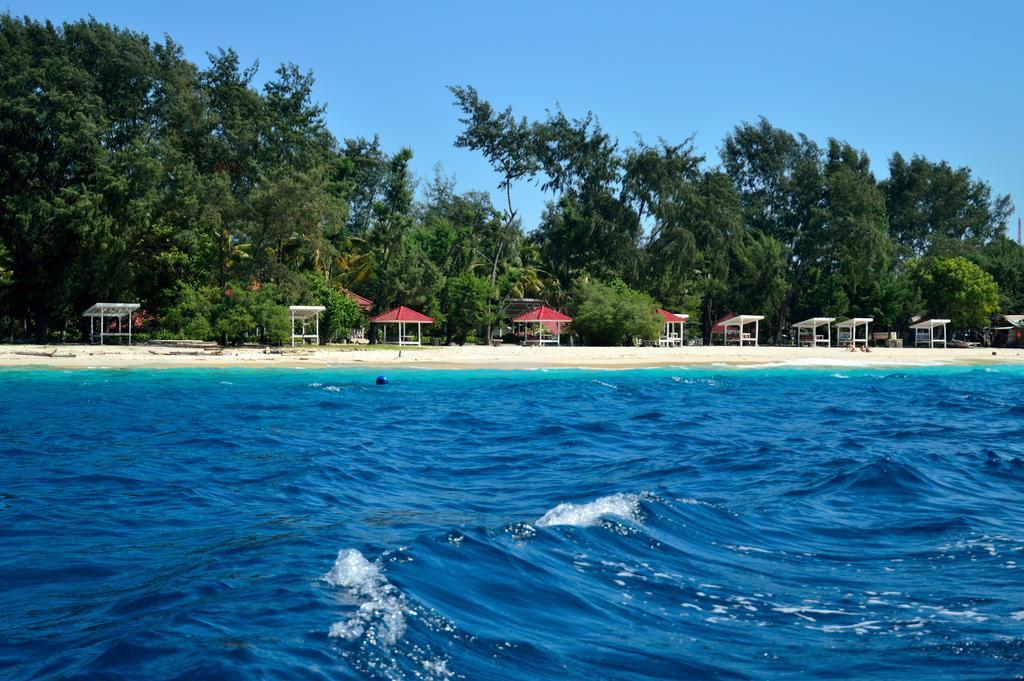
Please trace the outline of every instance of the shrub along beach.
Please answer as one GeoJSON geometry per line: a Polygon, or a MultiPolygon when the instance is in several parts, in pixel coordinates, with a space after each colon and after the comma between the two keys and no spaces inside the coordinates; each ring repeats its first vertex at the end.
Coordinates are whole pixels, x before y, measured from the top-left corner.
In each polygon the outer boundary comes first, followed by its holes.
{"type": "MultiPolygon", "coordinates": [[[[210,54],[208,64],[192,64],[170,36],[157,43],[139,33],[88,20],[57,26],[7,15],[0,19],[0,327],[6,340],[41,343],[84,341],[91,327],[81,313],[99,301],[140,304],[130,318],[136,341],[185,339],[229,345],[289,343],[289,305],[323,305],[319,341],[379,340],[383,329],[366,321],[401,304],[433,321],[420,329],[426,343],[455,344],[522,340],[509,310],[542,303],[576,320],[559,330],[563,344],[605,346],[658,341],[664,322],[655,309],[688,315],[688,342],[711,343],[717,323],[732,313],[760,315],[756,341],[763,345],[795,345],[794,323],[813,317],[873,319],[872,328],[912,342],[910,325],[924,318],[949,319],[949,339],[982,344],[1021,345],[1021,327],[998,315],[1024,311],[1024,248],[1005,235],[1013,204],[969,170],[919,156],[891,155],[888,179],[876,180],[865,153],[840,138],[815,141],[760,120],[740,123],[722,141],[719,159],[703,157],[688,139],[624,145],[603,131],[594,113],[575,117],[556,108],[537,121],[491,105],[469,85],[449,88],[463,128],[453,145],[477,152],[501,177],[498,194],[460,190],[442,173],[419,185],[408,168],[413,151],[374,139],[337,137],[325,127],[324,106],[312,100],[313,75],[287,63],[261,89],[252,84],[256,72],[229,49],[210,54]],[[550,199],[537,225],[525,222],[517,207],[515,188],[527,182],[541,186],[550,199]]],[[[641,363],[717,357],[689,350],[650,349],[641,363]]],[[[47,349],[4,352],[4,361],[36,361],[47,349]]],[[[447,358],[520,356],[504,350],[442,355],[447,358]]],[[[165,350],[136,354],[149,361],[165,350]]],[[[586,354],[576,349],[558,361],[586,354]]]]}

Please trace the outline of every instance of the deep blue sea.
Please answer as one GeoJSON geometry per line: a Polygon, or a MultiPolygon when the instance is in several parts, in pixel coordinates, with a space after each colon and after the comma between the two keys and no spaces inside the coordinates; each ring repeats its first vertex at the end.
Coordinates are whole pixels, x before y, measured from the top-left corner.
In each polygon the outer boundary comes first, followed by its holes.
{"type": "Polygon", "coordinates": [[[1010,678],[1024,675],[1024,368],[714,369],[494,371],[389,370],[390,385],[374,385],[379,370],[204,369],[188,370],[4,370],[0,374],[0,676],[7,679],[385,679],[1010,678]]]}

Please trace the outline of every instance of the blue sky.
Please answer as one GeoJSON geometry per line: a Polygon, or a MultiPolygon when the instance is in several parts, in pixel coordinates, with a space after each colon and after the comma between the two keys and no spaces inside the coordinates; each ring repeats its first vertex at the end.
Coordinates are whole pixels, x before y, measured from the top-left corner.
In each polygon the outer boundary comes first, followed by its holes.
{"type": "MultiPolygon", "coordinates": [[[[737,123],[765,115],[773,124],[821,141],[837,136],[868,152],[878,177],[886,176],[887,160],[894,150],[968,166],[999,193],[1010,193],[1024,209],[1024,51],[1019,38],[1024,27],[1024,2],[701,2],[513,2],[265,3],[208,0],[204,2],[0,0],[0,5],[14,14],[61,22],[88,15],[160,38],[165,32],[183,45],[190,60],[205,62],[205,52],[232,46],[246,63],[260,61],[259,78],[268,78],[279,63],[292,62],[315,73],[317,98],[327,104],[328,125],[338,138],[379,134],[385,149],[413,148],[415,172],[428,180],[437,162],[457,178],[459,189],[495,190],[497,181],[480,155],[451,146],[460,126],[446,84],[472,84],[497,107],[512,106],[517,114],[538,118],[557,104],[571,117],[593,111],[606,129],[628,145],[638,133],[651,142],[662,136],[673,142],[695,133],[697,148],[715,162],[722,137],[737,123]]],[[[539,188],[516,186],[514,196],[528,229],[535,225],[545,199],[539,188]]]]}

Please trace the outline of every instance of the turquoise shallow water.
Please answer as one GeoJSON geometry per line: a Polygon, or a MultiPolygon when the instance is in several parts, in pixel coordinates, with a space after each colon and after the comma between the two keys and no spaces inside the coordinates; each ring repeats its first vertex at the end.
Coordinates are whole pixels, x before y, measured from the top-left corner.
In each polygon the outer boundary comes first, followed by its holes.
{"type": "Polygon", "coordinates": [[[860,678],[1009,678],[1024,671],[1024,369],[1003,367],[891,370],[753,369],[594,371],[389,371],[390,386],[374,386],[376,372],[347,370],[0,371],[0,678],[464,678],[468,679],[853,677],[860,678]]]}

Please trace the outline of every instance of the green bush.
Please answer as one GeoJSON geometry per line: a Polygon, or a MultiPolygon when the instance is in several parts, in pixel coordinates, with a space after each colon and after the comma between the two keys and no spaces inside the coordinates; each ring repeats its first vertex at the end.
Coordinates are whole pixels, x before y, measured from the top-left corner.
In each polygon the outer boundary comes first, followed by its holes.
{"type": "Polygon", "coordinates": [[[574,295],[576,312],[571,326],[588,345],[620,345],[635,338],[644,339],[657,339],[661,332],[661,323],[655,311],[657,306],[650,296],[631,289],[618,279],[609,284],[593,281],[578,284],[574,295]]]}

